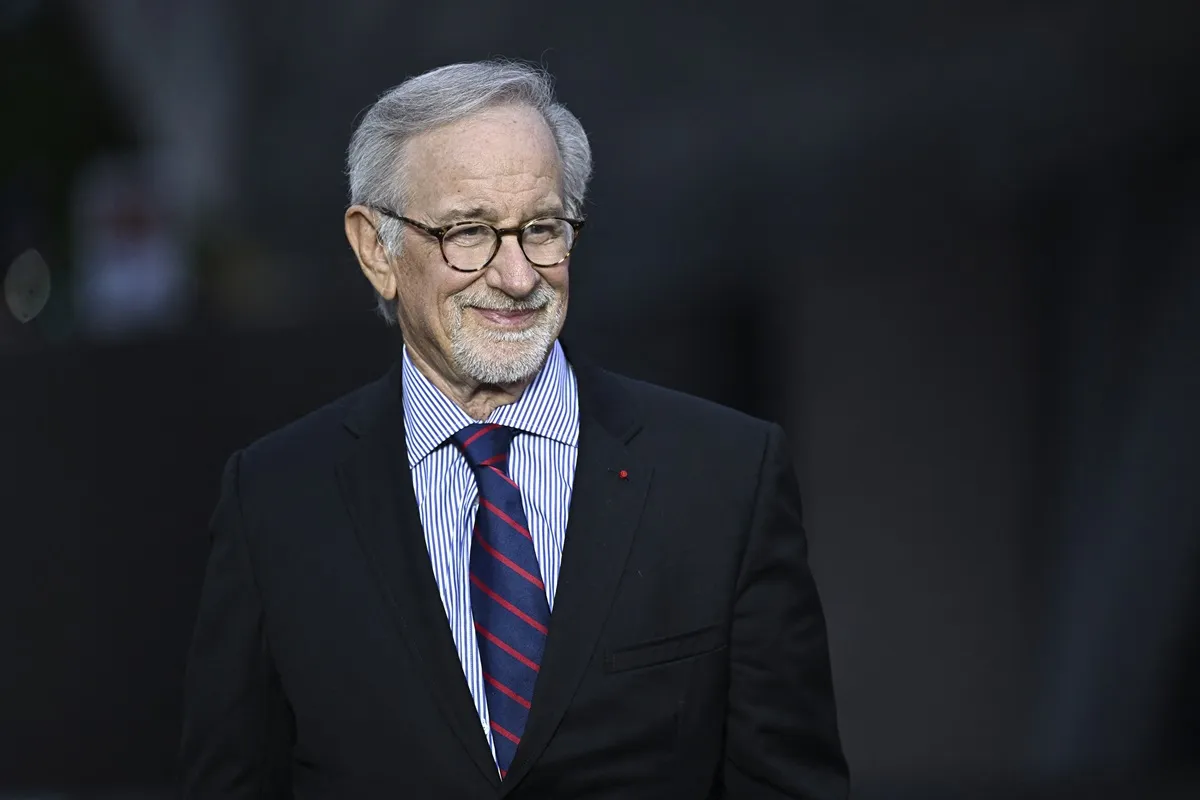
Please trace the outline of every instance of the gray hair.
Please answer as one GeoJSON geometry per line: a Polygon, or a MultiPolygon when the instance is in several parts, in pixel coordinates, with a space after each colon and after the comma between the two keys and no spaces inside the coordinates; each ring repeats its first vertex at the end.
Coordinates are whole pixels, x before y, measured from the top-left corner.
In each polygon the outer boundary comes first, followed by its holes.
{"type": "MultiPolygon", "coordinates": [[[[350,203],[388,207],[403,214],[409,194],[405,179],[405,145],[415,136],[464,119],[491,107],[510,104],[526,105],[540,112],[555,139],[562,167],[562,187],[566,214],[580,216],[591,172],[591,151],[586,133],[577,118],[555,99],[552,77],[544,70],[509,60],[490,60],[449,65],[413,77],[387,91],[369,108],[351,138],[347,156],[350,203]]],[[[380,219],[378,228],[383,245],[393,254],[399,253],[403,223],[389,218],[380,219]]],[[[390,324],[398,323],[395,304],[377,294],[379,314],[390,324]]]]}

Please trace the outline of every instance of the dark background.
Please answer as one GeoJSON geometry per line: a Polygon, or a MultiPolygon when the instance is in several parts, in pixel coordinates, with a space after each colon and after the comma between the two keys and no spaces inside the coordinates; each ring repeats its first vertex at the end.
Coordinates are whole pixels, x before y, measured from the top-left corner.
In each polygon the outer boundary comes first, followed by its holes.
{"type": "Polygon", "coordinates": [[[442,63],[504,54],[545,64],[592,138],[595,162],[587,231],[574,258],[570,340],[612,367],[778,420],[790,431],[803,484],[815,572],[826,603],[843,736],[860,798],[1191,797],[1200,755],[1200,3],[1035,2],[758,4],[464,2],[180,2],[0,2],[0,271],[31,247],[49,264],[54,289],[45,311],[26,325],[0,310],[0,797],[169,797],[178,735],[181,679],[222,461],[236,448],[385,371],[400,345],[372,314],[373,299],[342,236],[344,150],[358,114],[391,84],[442,63]],[[139,278],[100,293],[88,275],[113,275],[139,259],[176,281],[156,297],[139,278]],[[88,197],[95,181],[127,187],[123,217],[94,222],[113,205],[88,197]]]}

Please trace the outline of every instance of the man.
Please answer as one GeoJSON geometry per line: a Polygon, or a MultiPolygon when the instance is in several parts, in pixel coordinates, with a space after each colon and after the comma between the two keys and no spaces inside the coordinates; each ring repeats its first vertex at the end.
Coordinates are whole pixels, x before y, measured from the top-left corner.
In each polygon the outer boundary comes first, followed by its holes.
{"type": "Polygon", "coordinates": [[[577,119],[555,101],[547,77],[521,65],[489,62],[448,66],[412,79],[382,96],[355,131],[348,156],[352,204],[344,216],[347,238],[387,317],[398,322],[405,344],[402,360],[386,377],[253,444],[230,458],[212,525],[212,548],[187,676],[183,760],[187,797],[420,798],[843,798],[849,782],[837,731],[823,615],[808,567],[797,485],[781,429],[697,399],[607,373],[566,352],[558,341],[568,302],[569,257],[583,227],[581,208],[590,172],[590,145],[577,119]]]}

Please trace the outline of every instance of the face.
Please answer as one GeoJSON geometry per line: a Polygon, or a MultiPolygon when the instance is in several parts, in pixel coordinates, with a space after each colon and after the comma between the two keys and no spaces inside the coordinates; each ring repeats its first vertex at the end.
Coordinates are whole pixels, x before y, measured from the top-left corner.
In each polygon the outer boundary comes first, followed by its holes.
{"type": "MultiPolygon", "coordinates": [[[[388,298],[396,300],[406,345],[428,366],[453,385],[509,385],[528,381],[539,369],[564,323],[568,298],[568,262],[549,268],[535,268],[528,262],[515,236],[504,236],[497,254],[485,269],[472,273],[457,272],[445,263],[436,238],[405,224],[400,255],[390,260],[393,278],[375,286],[388,298]]],[[[408,145],[406,178],[412,193],[401,214],[433,227],[470,220],[487,222],[498,228],[515,227],[540,216],[564,216],[559,158],[553,136],[537,111],[523,107],[499,107],[413,139],[408,145]]]]}

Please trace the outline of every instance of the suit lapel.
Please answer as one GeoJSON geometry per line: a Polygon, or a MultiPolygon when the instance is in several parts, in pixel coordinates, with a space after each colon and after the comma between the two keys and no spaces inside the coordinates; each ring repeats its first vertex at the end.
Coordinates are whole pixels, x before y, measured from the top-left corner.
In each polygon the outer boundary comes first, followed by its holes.
{"type": "Polygon", "coordinates": [[[580,399],[580,435],[578,456],[557,591],[547,641],[524,735],[502,788],[504,794],[518,784],[544,750],[558,726],[588,666],[620,582],[652,477],[652,465],[635,458],[626,447],[640,429],[629,400],[609,376],[585,363],[574,364],[580,399]]]}
{"type": "Polygon", "coordinates": [[[499,785],[499,777],[464,676],[432,570],[407,463],[399,366],[375,385],[348,417],[345,426],[359,437],[352,453],[338,465],[339,481],[360,542],[401,635],[411,651],[438,705],[472,761],[494,785],[499,785]]]}

